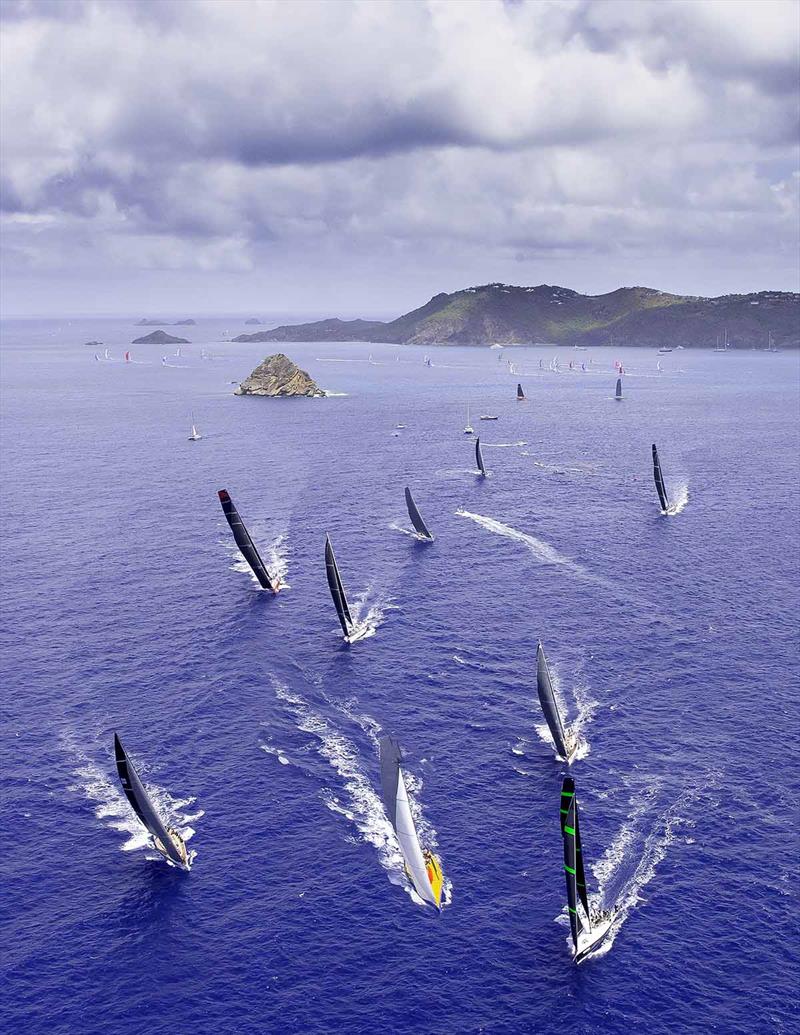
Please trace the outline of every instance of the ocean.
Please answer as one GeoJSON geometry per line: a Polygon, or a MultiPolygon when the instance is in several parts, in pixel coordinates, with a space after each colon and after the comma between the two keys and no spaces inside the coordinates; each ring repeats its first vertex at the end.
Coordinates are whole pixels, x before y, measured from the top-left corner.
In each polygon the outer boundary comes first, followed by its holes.
{"type": "Polygon", "coordinates": [[[102,1032],[471,1033],[789,1032],[796,1029],[798,729],[798,354],[622,349],[403,347],[357,343],[250,344],[221,340],[252,328],[230,317],[171,330],[192,340],[184,348],[128,345],[142,330],[126,319],[3,322],[3,742],[4,1031],[57,1034],[102,1032]],[[536,697],[536,644],[540,638],[580,749],[574,765],[590,891],[598,904],[620,908],[602,952],[577,968],[570,959],[558,807],[564,767],[555,756],[536,697]],[[447,880],[442,915],[413,901],[380,799],[377,742],[384,730],[402,742],[421,838],[439,854],[447,880]],[[112,733],[117,730],[168,819],[188,836],[194,866],[184,874],[155,857],[116,780],[112,733]],[[234,398],[234,386],[268,353],[282,350],[333,394],[327,399],[234,398]],[[289,585],[277,596],[262,592],[237,553],[216,495],[227,488],[267,562],[289,585]],[[343,645],[324,574],[324,534],[330,533],[351,604],[372,635],[343,645]],[[428,546],[412,538],[403,500],[407,484],[436,539],[428,546]],[[651,443],[657,443],[675,513],[661,515],[652,478],[651,443]],[[463,433],[468,404],[490,477],[476,478],[473,439],[463,433]],[[614,402],[615,358],[625,363],[624,401],[614,402]],[[203,439],[188,442],[192,414],[203,439]]]}

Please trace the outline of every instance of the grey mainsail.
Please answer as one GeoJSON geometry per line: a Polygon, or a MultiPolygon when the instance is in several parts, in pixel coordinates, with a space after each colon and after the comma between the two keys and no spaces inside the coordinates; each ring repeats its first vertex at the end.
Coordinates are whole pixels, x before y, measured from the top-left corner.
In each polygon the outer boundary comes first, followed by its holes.
{"type": "Polygon", "coordinates": [[[537,689],[540,702],[550,732],[555,744],[558,753],[563,759],[568,759],[570,754],[567,744],[567,738],[558,708],[544,651],[541,642],[537,645],[537,689]]]}
{"type": "Polygon", "coordinates": [[[405,498],[409,516],[414,527],[418,534],[428,540],[433,541],[433,536],[427,527],[416,505],[409,488],[405,487],[405,498]]]}
{"type": "Polygon", "coordinates": [[[618,377],[616,384],[615,399],[620,400],[623,398],[622,387],[622,378],[618,377]]]}
{"type": "Polygon", "coordinates": [[[354,624],[340,577],[332,546],[329,538],[326,534],[325,554],[326,574],[329,587],[345,638],[350,635],[354,624]]]}
{"type": "Polygon", "coordinates": [[[186,862],[175,843],[172,836],[159,816],[144,787],[116,732],[114,736],[115,757],[118,774],[125,794],[133,810],[151,835],[157,840],[163,851],[172,862],[181,867],[186,867],[186,862]]]}
{"type": "Polygon", "coordinates": [[[652,444],[652,452],[654,479],[658,494],[662,511],[667,512],[669,508],[669,502],[666,490],[656,445],[652,444]]]}
{"type": "Polygon", "coordinates": [[[224,489],[217,492],[223,511],[231,529],[237,546],[262,587],[277,592],[279,587],[277,581],[273,580],[262,560],[259,553],[228,492],[224,489]]]}
{"type": "Polygon", "coordinates": [[[476,461],[480,474],[485,477],[487,473],[485,467],[480,444],[480,437],[476,438],[475,449],[476,461]]]}

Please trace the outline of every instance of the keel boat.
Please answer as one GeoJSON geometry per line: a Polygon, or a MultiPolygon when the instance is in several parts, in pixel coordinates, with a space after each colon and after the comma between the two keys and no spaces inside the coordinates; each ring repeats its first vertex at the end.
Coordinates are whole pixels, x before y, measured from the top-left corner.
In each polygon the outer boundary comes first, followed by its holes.
{"type": "Polygon", "coordinates": [[[326,578],[342,629],[344,641],[349,644],[364,637],[368,631],[365,626],[359,626],[354,620],[351,613],[329,536],[326,535],[325,552],[326,578]]]}
{"type": "Polygon", "coordinates": [[[219,490],[218,495],[223,511],[233,534],[237,546],[262,588],[277,594],[281,587],[279,578],[271,576],[264,563],[227,490],[219,490]]]}
{"type": "Polygon", "coordinates": [[[574,759],[577,748],[577,737],[573,732],[569,732],[565,729],[558,706],[543,646],[539,641],[537,648],[537,690],[540,703],[551,735],[558,754],[569,765],[574,759]]]}
{"type": "Polygon", "coordinates": [[[427,527],[417,507],[409,488],[405,487],[405,497],[408,513],[415,530],[418,538],[426,542],[434,542],[434,536],[427,527]]]}

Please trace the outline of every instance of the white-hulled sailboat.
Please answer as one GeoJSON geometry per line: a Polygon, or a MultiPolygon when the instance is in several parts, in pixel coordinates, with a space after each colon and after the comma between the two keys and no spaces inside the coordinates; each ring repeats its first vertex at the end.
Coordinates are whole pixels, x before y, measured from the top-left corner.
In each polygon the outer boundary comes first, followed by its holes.
{"type": "Polygon", "coordinates": [[[421,846],[411,811],[402,766],[402,755],[398,742],[387,735],[380,739],[381,780],[383,800],[387,815],[396,834],[403,859],[406,875],[419,899],[440,911],[443,885],[443,875],[440,862],[434,854],[421,846]]]}
{"type": "Polygon", "coordinates": [[[474,430],[470,422],[470,408],[468,403],[467,408],[467,419],[466,424],[464,430],[464,434],[469,435],[474,434],[474,430]]]}
{"type": "Polygon", "coordinates": [[[196,441],[200,440],[202,436],[198,431],[195,423],[194,416],[192,413],[191,428],[189,439],[191,441],[196,441]]]}

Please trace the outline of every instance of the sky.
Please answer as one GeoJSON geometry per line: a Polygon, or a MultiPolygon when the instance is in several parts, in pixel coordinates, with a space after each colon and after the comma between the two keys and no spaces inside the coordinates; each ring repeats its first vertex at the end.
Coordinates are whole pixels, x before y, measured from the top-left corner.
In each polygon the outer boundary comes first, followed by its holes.
{"type": "Polygon", "coordinates": [[[794,0],[204,0],[0,0],[0,187],[2,191],[0,306],[3,315],[274,313],[391,317],[422,304],[436,293],[496,281],[522,285],[557,284],[594,295],[630,284],[701,296],[769,289],[798,290],[800,5],[794,0]]]}

